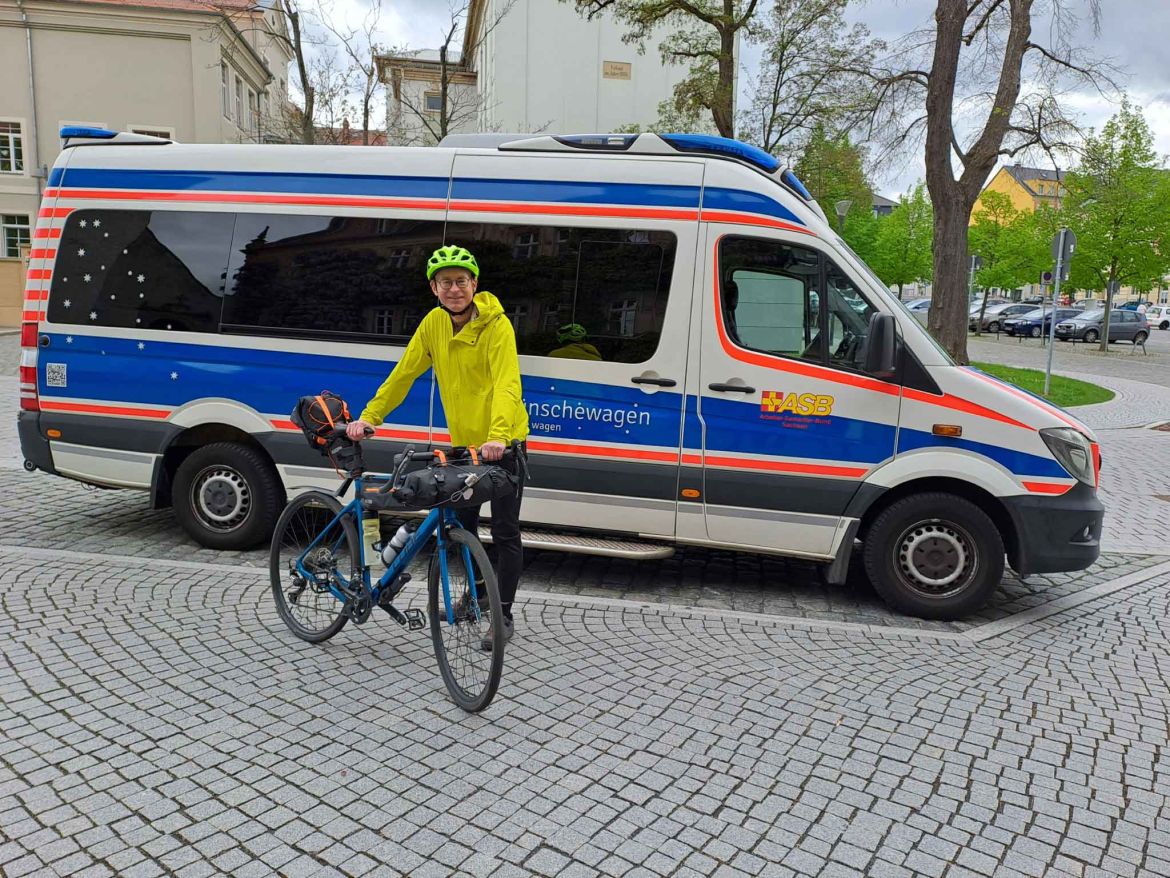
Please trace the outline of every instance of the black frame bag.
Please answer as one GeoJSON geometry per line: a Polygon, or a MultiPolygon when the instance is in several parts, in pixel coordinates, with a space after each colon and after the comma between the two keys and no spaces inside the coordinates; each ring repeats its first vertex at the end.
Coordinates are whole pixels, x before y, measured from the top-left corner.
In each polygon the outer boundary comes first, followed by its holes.
{"type": "Polygon", "coordinates": [[[477,507],[486,502],[512,495],[517,490],[520,478],[499,465],[493,464],[448,463],[441,465],[434,465],[406,473],[394,493],[377,493],[377,488],[372,482],[367,488],[362,501],[365,508],[371,510],[421,510],[444,506],[455,509],[477,507]]]}

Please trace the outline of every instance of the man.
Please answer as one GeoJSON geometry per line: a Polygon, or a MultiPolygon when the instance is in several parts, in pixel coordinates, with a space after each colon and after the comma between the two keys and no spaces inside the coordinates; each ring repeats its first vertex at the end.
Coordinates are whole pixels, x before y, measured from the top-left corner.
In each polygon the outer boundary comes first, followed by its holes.
{"type": "MultiPolygon", "coordinates": [[[[498,299],[488,292],[477,293],[479,267],[473,255],[462,247],[452,245],[438,248],[427,262],[427,277],[439,306],[426,315],[410,341],[403,356],[357,420],[346,429],[350,440],[362,440],[367,428],[380,424],[404,399],[415,379],[433,367],[453,446],[478,446],[485,461],[500,461],[511,442],[528,438],[528,416],[521,397],[521,382],[514,330],[498,299]]],[[[519,518],[522,489],[513,495],[491,502],[491,532],[497,555],[497,576],[503,612],[505,642],[514,636],[512,606],[523,563],[519,518]]],[[[481,510],[474,508],[459,511],[460,522],[474,534],[481,510]]],[[[482,647],[491,651],[490,628],[482,647]]],[[[517,461],[511,460],[505,464],[516,473],[517,461]]]]}
{"type": "Polygon", "coordinates": [[[586,341],[588,334],[586,329],[579,324],[574,323],[561,326],[557,335],[557,341],[561,346],[549,353],[548,357],[601,361],[602,357],[596,347],[586,341]]]}

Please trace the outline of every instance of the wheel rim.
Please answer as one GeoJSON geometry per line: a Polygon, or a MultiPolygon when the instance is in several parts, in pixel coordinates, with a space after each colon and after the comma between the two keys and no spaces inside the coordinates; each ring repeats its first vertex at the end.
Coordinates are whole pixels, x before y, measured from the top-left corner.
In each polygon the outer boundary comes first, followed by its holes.
{"type": "Polygon", "coordinates": [[[919,522],[907,528],[897,540],[895,552],[895,566],[903,583],[918,595],[931,599],[943,599],[963,591],[974,578],[978,563],[974,540],[966,530],[953,523],[936,518],[919,522]]]}
{"type": "Polygon", "coordinates": [[[446,666],[449,689],[453,686],[456,691],[451,692],[456,701],[464,705],[478,702],[491,684],[495,654],[481,650],[481,642],[486,636],[493,617],[502,619],[502,614],[487,605],[486,588],[481,584],[476,588],[480,606],[478,616],[471,610],[469,596],[471,579],[482,578],[475,555],[465,551],[460,543],[453,541],[446,546],[448,575],[454,618],[454,624],[448,624],[439,576],[439,561],[437,553],[431,558],[432,570],[431,575],[436,581],[430,609],[437,656],[441,664],[446,666]],[[469,554],[472,565],[470,571],[465,560],[469,554]]]}
{"type": "Polygon", "coordinates": [[[277,540],[276,569],[280,578],[281,597],[285,611],[300,630],[309,634],[319,634],[334,626],[344,607],[327,588],[328,584],[346,585],[355,574],[354,549],[344,528],[335,524],[328,537],[305,554],[304,567],[315,577],[311,580],[302,577],[296,567],[297,560],[332,521],[333,511],[324,507],[305,503],[297,508],[288,518],[277,540]]]}
{"type": "Polygon", "coordinates": [[[241,527],[247,519],[252,509],[253,503],[252,491],[247,481],[239,471],[227,465],[217,465],[204,468],[196,475],[191,487],[191,506],[202,525],[210,530],[220,533],[229,533],[241,527]]]}
{"type": "Polygon", "coordinates": [[[1032,337],[1037,338],[1042,334],[1041,327],[1033,327],[1031,333],[1032,337]]]}
{"type": "Polygon", "coordinates": [[[1085,333],[1084,340],[1089,343],[1097,341],[1099,336],[1095,331],[1091,330],[1085,333]]]}

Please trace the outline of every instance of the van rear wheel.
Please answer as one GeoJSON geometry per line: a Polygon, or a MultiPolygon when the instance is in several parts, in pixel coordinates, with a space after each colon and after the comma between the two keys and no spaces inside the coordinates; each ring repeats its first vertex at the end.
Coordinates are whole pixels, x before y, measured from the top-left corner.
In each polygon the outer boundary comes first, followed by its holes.
{"type": "Polygon", "coordinates": [[[938,492],[914,495],[896,501],[878,515],[866,535],[863,552],[866,571],[877,592],[893,608],[909,615],[941,620],[958,620],[982,608],[990,599],[1002,577],[1004,566],[1004,547],[1002,537],[988,515],[976,505],[957,495],[938,492]]]}
{"type": "Polygon", "coordinates": [[[284,495],[279,477],[269,460],[257,449],[235,442],[218,442],[199,448],[182,461],[175,473],[172,495],[175,515],[186,532],[200,544],[213,549],[246,549],[268,540],[284,503],[284,495]]]}

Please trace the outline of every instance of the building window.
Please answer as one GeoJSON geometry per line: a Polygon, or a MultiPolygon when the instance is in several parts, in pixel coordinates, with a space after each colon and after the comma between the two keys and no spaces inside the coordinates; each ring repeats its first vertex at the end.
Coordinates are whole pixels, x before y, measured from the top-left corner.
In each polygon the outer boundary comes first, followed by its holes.
{"type": "Polygon", "coordinates": [[[637,308],[637,300],[628,298],[612,302],[609,311],[609,330],[619,336],[628,337],[633,335],[636,322],[637,308]]]}
{"type": "Polygon", "coordinates": [[[24,214],[0,215],[0,230],[2,230],[2,241],[3,249],[0,255],[9,258],[19,258],[21,254],[21,247],[29,245],[31,240],[29,215],[24,214]]]}
{"type": "Polygon", "coordinates": [[[434,92],[429,92],[424,94],[425,110],[428,112],[440,112],[442,109],[442,97],[440,93],[434,92]]]}
{"type": "Polygon", "coordinates": [[[23,173],[24,165],[22,135],[20,123],[15,122],[0,122],[0,173],[23,173]]]}
{"type": "Polygon", "coordinates": [[[411,251],[408,247],[391,250],[387,257],[387,263],[388,267],[396,269],[403,269],[408,267],[411,251]]]}
{"type": "Polygon", "coordinates": [[[526,232],[516,235],[515,242],[513,249],[513,258],[520,260],[531,259],[536,255],[539,245],[539,235],[535,232],[526,232]]]}
{"type": "Polygon", "coordinates": [[[375,334],[384,335],[393,335],[394,309],[375,309],[372,318],[372,330],[375,334]]]}
{"type": "Polygon", "coordinates": [[[221,62],[221,96],[222,112],[225,118],[231,118],[231,109],[229,87],[229,79],[227,62],[221,62]]]}
{"type": "Polygon", "coordinates": [[[256,133],[258,130],[257,115],[257,97],[255,92],[249,89],[248,93],[247,114],[246,125],[248,133],[256,133]]]}
{"type": "Polygon", "coordinates": [[[239,76],[235,77],[235,94],[234,117],[233,117],[238,127],[243,125],[243,83],[239,76]]]}

